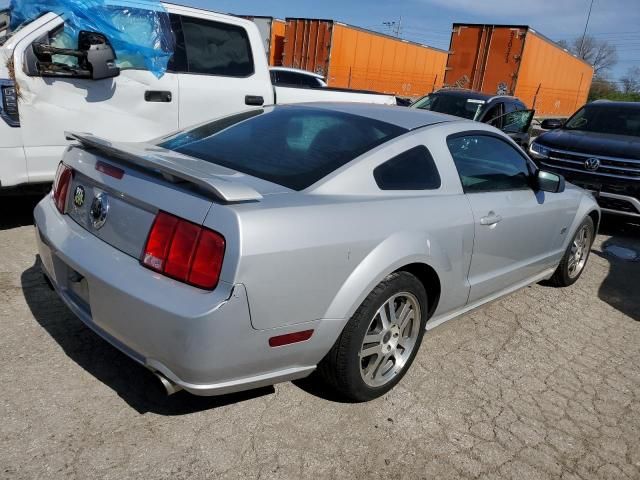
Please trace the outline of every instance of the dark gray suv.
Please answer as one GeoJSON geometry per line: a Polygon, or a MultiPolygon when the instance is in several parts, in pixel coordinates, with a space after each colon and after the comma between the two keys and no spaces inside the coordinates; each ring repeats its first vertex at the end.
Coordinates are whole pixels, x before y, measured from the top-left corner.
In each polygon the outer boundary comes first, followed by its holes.
{"type": "Polygon", "coordinates": [[[505,132],[515,141],[524,148],[528,147],[530,139],[529,130],[535,111],[528,109],[524,103],[516,97],[508,96],[498,96],[462,89],[442,89],[419,99],[410,106],[412,107],[452,115],[489,124],[505,132]]]}

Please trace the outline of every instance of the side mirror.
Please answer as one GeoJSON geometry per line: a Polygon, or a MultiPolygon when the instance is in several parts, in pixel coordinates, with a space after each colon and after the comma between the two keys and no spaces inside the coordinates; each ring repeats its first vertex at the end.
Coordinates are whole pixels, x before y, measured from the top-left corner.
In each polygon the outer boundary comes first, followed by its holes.
{"type": "Polygon", "coordinates": [[[81,31],[78,38],[78,49],[72,49],[55,47],[41,42],[34,42],[27,64],[28,75],[38,75],[44,77],[86,78],[96,80],[119,76],[120,70],[115,64],[116,55],[109,41],[105,35],[97,32],[81,31]],[[64,62],[56,61],[55,56],[68,57],[64,62]]]}
{"type": "Polygon", "coordinates": [[[115,64],[116,55],[107,37],[103,33],[84,31],[80,31],[78,41],[78,50],[85,54],[86,67],[90,71],[92,80],[97,80],[119,76],[120,70],[115,64]]]}
{"type": "Polygon", "coordinates": [[[563,120],[557,119],[546,119],[541,122],[541,128],[545,130],[551,130],[561,128],[564,124],[563,120]]]}
{"type": "Polygon", "coordinates": [[[566,184],[565,180],[563,176],[558,174],[542,170],[538,170],[536,177],[537,179],[537,186],[539,190],[552,193],[560,193],[564,191],[566,184]]]}

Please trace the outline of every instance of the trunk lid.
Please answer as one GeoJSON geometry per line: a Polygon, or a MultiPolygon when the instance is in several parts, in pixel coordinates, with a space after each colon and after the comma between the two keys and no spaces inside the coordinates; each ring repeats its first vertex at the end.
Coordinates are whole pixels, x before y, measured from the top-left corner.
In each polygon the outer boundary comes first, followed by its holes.
{"type": "MultiPolygon", "coordinates": [[[[66,203],[67,213],[74,221],[97,237],[121,251],[139,259],[158,210],[164,211],[201,226],[213,203],[230,203],[259,201],[263,194],[248,184],[237,180],[241,175],[218,166],[157,147],[151,144],[134,144],[114,143],[86,134],[67,134],[80,142],[80,146],[70,146],[62,161],[74,169],[66,203]]],[[[274,189],[262,184],[263,193],[270,193],[274,189]]]]}

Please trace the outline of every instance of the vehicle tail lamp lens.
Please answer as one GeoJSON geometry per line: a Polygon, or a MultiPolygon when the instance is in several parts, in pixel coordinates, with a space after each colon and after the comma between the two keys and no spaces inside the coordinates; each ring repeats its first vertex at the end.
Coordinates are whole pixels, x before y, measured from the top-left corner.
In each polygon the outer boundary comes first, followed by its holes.
{"type": "Polygon", "coordinates": [[[152,227],[140,262],[147,267],[177,280],[203,289],[212,290],[218,285],[225,249],[225,238],[218,233],[164,212],[159,212],[152,227]]]}
{"type": "Polygon", "coordinates": [[[73,176],[73,170],[68,166],[61,162],[60,162],[57,169],[54,181],[52,193],[55,205],[59,212],[64,214],[65,210],[69,187],[73,176]]]}
{"type": "Polygon", "coordinates": [[[269,338],[269,343],[270,347],[278,347],[291,344],[305,341],[311,338],[314,330],[306,330],[304,331],[296,332],[269,338]]]}

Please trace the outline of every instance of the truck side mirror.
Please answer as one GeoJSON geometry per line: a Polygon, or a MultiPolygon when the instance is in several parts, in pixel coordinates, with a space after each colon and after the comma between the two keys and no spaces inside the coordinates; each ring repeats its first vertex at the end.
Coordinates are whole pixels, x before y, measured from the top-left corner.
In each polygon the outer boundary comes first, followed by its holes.
{"type": "Polygon", "coordinates": [[[78,48],[79,51],[85,53],[86,64],[93,80],[97,80],[119,76],[120,70],[115,64],[116,55],[109,41],[105,35],[97,32],[79,31],[78,48]]]}
{"type": "Polygon", "coordinates": [[[27,50],[27,55],[25,61],[25,72],[31,76],[81,78],[97,80],[119,76],[120,70],[115,64],[116,55],[106,36],[99,32],[80,31],[78,39],[78,49],[72,49],[55,47],[41,40],[34,42],[31,49],[27,50]],[[59,61],[56,56],[68,57],[67,61],[59,61]]]}
{"type": "Polygon", "coordinates": [[[546,119],[541,122],[541,128],[545,130],[550,130],[557,129],[562,127],[564,123],[562,120],[558,119],[546,119]]]}

